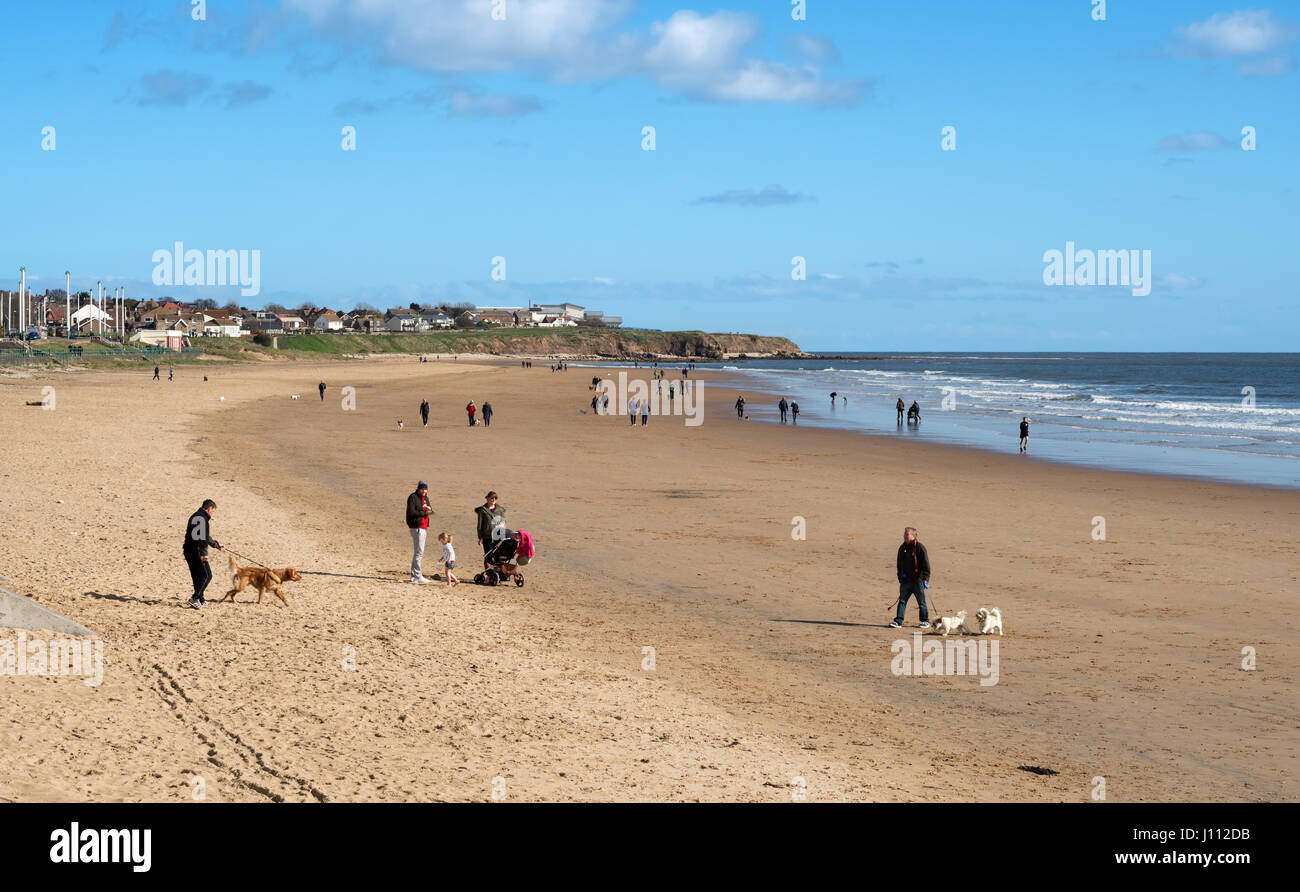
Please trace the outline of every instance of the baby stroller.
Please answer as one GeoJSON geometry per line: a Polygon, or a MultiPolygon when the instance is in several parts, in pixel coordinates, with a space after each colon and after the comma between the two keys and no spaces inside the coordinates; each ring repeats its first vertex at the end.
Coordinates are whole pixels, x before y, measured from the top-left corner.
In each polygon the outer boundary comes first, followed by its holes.
{"type": "Polygon", "coordinates": [[[528,565],[535,553],[531,535],[525,531],[516,531],[512,533],[507,531],[506,535],[498,541],[484,556],[484,572],[474,575],[474,583],[482,585],[495,586],[502,583],[509,578],[513,578],[516,587],[522,587],[525,583],[524,577],[518,568],[528,565]]]}

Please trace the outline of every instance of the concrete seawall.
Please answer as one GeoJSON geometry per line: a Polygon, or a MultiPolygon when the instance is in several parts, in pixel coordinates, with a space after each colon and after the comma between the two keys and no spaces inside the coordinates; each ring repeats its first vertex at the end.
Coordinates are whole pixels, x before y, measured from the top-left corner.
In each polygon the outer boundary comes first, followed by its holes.
{"type": "MultiPolygon", "coordinates": [[[[95,636],[92,631],[7,588],[0,586],[0,628],[13,628],[33,631],[48,630],[58,634],[73,636],[95,636]]],[[[0,577],[0,581],[8,583],[8,579],[0,577]]]]}

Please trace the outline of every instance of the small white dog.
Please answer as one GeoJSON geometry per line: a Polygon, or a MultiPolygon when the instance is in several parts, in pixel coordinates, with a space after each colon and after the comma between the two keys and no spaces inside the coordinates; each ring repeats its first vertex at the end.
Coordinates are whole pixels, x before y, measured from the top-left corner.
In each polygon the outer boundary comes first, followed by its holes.
{"type": "Polygon", "coordinates": [[[404,423],[402,419],[398,419],[397,421],[397,425],[399,429],[404,429],[404,423]]]}
{"type": "Polygon", "coordinates": [[[990,634],[995,628],[1000,637],[1003,633],[1002,617],[999,608],[989,608],[981,607],[976,613],[976,618],[979,624],[979,630],[980,634],[990,634]]]}
{"type": "Polygon", "coordinates": [[[935,628],[937,632],[946,637],[952,632],[960,629],[964,635],[971,631],[966,624],[965,620],[966,616],[966,611],[958,611],[955,616],[949,617],[942,617],[938,619],[935,628]]]}
{"type": "Polygon", "coordinates": [[[292,400],[297,400],[301,397],[297,394],[294,394],[290,396],[292,400]]]}

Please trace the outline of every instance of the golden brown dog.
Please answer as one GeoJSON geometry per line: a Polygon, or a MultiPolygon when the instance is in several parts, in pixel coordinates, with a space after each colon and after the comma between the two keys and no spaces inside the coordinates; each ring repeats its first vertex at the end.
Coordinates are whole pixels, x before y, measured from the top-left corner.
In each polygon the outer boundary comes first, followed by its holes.
{"type": "Polygon", "coordinates": [[[301,575],[292,567],[274,569],[247,567],[240,567],[233,555],[228,555],[232,577],[232,587],[221,600],[235,601],[235,595],[251,585],[258,590],[259,597],[257,603],[261,603],[267,590],[272,591],[287,607],[287,602],[281,590],[281,583],[301,580],[301,575]]]}

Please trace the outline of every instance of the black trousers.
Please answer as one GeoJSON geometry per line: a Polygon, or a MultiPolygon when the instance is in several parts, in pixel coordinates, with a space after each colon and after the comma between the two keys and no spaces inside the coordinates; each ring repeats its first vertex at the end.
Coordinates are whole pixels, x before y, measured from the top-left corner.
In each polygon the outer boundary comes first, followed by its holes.
{"type": "Polygon", "coordinates": [[[212,573],[209,563],[205,558],[187,553],[184,556],[190,572],[194,588],[194,595],[201,598],[212,577],[212,573]]]}

